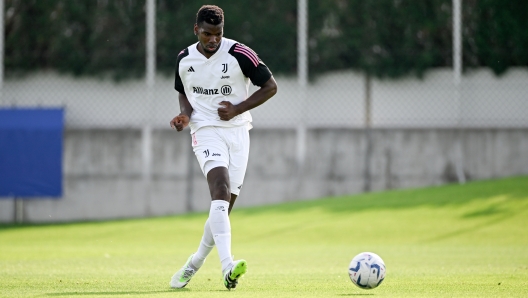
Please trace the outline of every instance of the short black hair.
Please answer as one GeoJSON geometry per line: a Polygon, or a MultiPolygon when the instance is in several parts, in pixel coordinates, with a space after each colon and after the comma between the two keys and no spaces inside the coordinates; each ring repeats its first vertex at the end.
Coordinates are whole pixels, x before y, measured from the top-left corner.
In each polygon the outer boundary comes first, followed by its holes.
{"type": "Polygon", "coordinates": [[[196,17],[196,24],[200,25],[204,22],[208,23],[209,24],[216,25],[223,24],[224,20],[224,15],[223,10],[219,7],[215,5],[203,5],[198,11],[196,17]]]}

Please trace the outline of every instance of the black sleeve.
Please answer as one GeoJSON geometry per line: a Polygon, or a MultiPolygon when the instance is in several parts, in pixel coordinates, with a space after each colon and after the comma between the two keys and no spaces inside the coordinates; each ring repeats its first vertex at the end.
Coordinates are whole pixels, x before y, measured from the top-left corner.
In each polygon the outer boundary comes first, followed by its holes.
{"type": "Polygon", "coordinates": [[[179,73],[179,65],[181,60],[185,57],[189,55],[188,48],[183,49],[178,55],[176,63],[175,72],[175,83],[174,88],[179,92],[183,94],[185,94],[185,90],[180,76],[179,73]]]}
{"type": "Polygon", "coordinates": [[[272,74],[271,72],[254,51],[250,48],[240,43],[237,43],[230,48],[229,53],[236,58],[242,70],[243,74],[251,80],[253,84],[257,86],[261,86],[271,78],[272,74]]]}

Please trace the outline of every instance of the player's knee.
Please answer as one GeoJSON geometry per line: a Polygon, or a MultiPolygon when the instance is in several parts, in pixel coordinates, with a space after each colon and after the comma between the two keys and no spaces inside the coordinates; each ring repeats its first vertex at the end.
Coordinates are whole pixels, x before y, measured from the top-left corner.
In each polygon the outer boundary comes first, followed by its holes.
{"type": "Polygon", "coordinates": [[[219,180],[214,181],[213,186],[212,192],[211,192],[213,201],[214,200],[224,200],[229,202],[230,200],[231,195],[229,186],[227,181],[226,181],[222,179],[217,179],[219,180]]]}

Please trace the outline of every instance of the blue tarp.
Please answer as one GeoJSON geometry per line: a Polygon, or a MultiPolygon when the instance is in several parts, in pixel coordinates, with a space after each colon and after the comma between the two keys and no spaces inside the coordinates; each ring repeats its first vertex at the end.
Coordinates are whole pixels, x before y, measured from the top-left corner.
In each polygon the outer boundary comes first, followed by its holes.
{"type": "Polygon", "coordinates": [[[62,197],[62,156],[64,121],[64,109],[38,109],[22,108],[20,109],[0,109],[0,197],[62,197]]]}

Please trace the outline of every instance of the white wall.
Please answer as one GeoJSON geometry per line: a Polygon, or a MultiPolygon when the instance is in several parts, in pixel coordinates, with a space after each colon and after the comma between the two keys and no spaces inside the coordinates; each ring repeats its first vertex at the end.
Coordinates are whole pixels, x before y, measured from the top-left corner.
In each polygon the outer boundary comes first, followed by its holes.
{"type": "MultiPolygon", "coordinates": [[[[428,73],[423,79],[409,78],[394,80],[373,79],[372,84],[372,118],[374,127],[451,127],[459,125],[470,127],[528,127],[528,70],[519,68],[511,70],[501,77],[497,77],[486,69],[470,72],[463,77],[460,92],[460,103],[456,99],[451,69],[439,69],[428,73]]],[[[149,106],[147,102],[146,82],[142,80],[115,83],[108,79],[77,79],[52,73],[41,73],[21,78],[9,79],[5,82],[0,101],[0,106],[66,106],[66,121],[68,128],[85,128],[89,127],[112,128],[139,127],[150,121],[154,127],[167,128],[170,120],[179,110],[176,93],[173,88],[173,78],[158,76],[155,83],[153,104],[149,106]]],[[[326,74],[312,82],[304,90],[298,87],[296,78],[277,77],[279,92],[275,97],[253,111],[255,127],[296,127],[300,122],[310,127],[362,127],[364,122],[365,83],[363,75],[349,71],[326,74]]]]}

